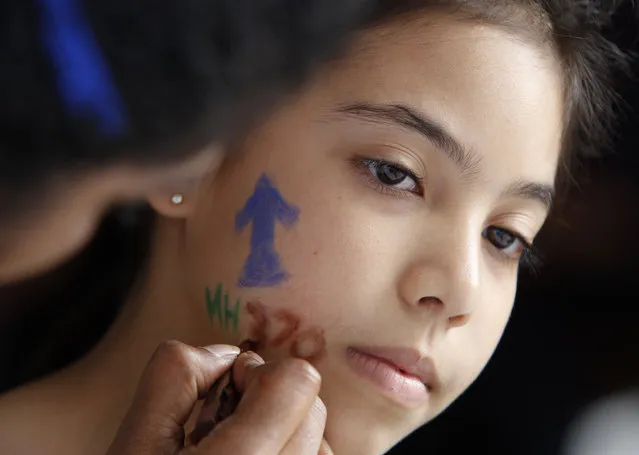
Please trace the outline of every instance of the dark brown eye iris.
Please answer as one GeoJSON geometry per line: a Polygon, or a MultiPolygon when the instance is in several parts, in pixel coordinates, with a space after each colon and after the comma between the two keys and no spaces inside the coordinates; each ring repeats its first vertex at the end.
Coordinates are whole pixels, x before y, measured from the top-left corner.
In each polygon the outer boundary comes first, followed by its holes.
{"type": "Polygon", "coordinates": [[[376,176],[380,182],[386,185],[392,186],[393,185],[397,185],[401,183],[405,180],[407,176],[406,172],[394,166],[387,164],[381,163],[375,168],[376,176]]]}

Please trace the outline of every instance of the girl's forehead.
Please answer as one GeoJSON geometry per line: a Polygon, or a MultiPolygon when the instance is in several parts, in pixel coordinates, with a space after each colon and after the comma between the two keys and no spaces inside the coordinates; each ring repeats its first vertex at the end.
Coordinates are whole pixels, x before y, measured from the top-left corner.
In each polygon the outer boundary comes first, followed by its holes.
{"type": "Polygon", "coordinates": [[[481,24],[466,20],[460,21],[451,16],[438,15],[436,20],[404,23],[390,23],[382,28],[362,32],[347,55],[326,74],[319,76],[319,85],[341,97],[351,94],[355,96],[368,95],[391,98],[400,96],[420,98],[439,93],[444,97],[440,102],[462,100],[471,105],[483,100],[482,105],[488,105],[491,97],[497,102],[526,101],[526,106],[542,97],[551,101],[555,107],[563,107],[563,76],[561,67],[550,51],[533,42],[525,41],[496,26],[481,24]]]}
{"type": "Polygon", "coordinates": [[[548,53],[533,43],[517,39],[501,28],[444,18],[431,23],[390,24],[388,29],[365,32],[346,58],[318,80],[308,98],[308,110],[335,110],[344,106],[366,104],[377,106],[405,106],[443,126],[463,149],[474,151],[489,169],[527,173],[522,178],[551,183],[554,178],[562,142],[564,101],[560,67],[548,53]]]}

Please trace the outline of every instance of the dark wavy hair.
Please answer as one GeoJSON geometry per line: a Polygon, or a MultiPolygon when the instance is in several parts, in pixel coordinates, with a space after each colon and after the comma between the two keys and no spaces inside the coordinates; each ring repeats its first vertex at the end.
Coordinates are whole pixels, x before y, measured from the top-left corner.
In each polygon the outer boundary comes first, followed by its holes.
{"type": "MultiPolygon", "coordinates": [[[[252,40],[274,40],[297,57],[283,81],[289,86],[301,77],[311,59],[304,58],[307,49],[314,49],[326,30],[300,9],[287,20],[299,23],[287,26],[291,31],[276,35],[266,24],[249,33],[249,24],[258,24],[261,13],[243,13],[244,1],[221,2],[233,18],[230,25],[201,15],[209,12],[203,5],[217,3],[212,1],[189,1],[183,12],[171,2],[160,3],[178,17],[179,28],[168,27],[169,19],[159,12],[151,14],[142,25],[174,52],[162,58],[156,55],[158,47],[152,40],[142,39],[137,49],[122,49],[118,32],[108,37],[125,2],[96,2],[90,8],[106,50],[125,98],[140,120],[140,141],[152,144],[184,129],[200,112],[186,101],[194,99],[196,107],[203,92],[210,96],[229,84],[239,97],[257,81],[245,72],[268,66],[271,58],[280,61],[285,54],[267,52],[263,62],[249,62],[251,53],[229,55],[229,39],[242,39],[244,31],[249,37],[245,49],[251,49],[252,40]],[[210,69],[218,61],[231,62],[230,69],[221,74],[210,69]],[[309,34],[306,29],[320,26],[313,38],[299,39],[309,34]],[[157,81],[147,80],[156,68],[162,68],[157,81]],[[229,80],[237,73],[244,75],[237,83],[229,80]],[[183,62],[171,70],[173,58],[183,62]],[[163,36],[167,26],[173,33],[163,36]],[[229,32],[223,35],[218,26],[229,32]],[[131,55],[119,56],[120,51],[131,55]],[[295,44],[286,41],[301,40],[295,44]]],[[[628,69],[628,58],[605,34],[621,2],[576,0],[373,0],[360,28],[372,27],[421,10],[438,9],[456,14],[463,19],[487,22],[546,45],[554,52],[564,72],[565,106],[563,161],[565,170],[578,156],[592,156],[608,143],[615,110],[613,83],[616,74],[628,69]]],[[[12,343],[23,347],[12,356],[14,371],[21,371],[13,379],[13,384],[35,377],[69,362],[83,353],[102,336],[128,294],[147,257],[152,221],[150,209],[144,208],[123,214],[116,213],[108,217],[92,245],[53,279],[60,291],[44,295],[47,305],[38,307],[37,316],[15,329],[21,336],[12,343]]],[[[52,130],[45,120],[60,112],[51,106],[49,113],[40,118],[42,130],[50,134],[52,130]]],[[[340,2],[319,1],[314,6],[325,14],[340,2]],[[323,10],[320,4],[330,5],[323,10]]],[[[276,79],[287,62],[272,65],[269,80],[276,79]]],[[[37,140],[22,131],[11,145],[37,140]]],[[[29,159],[15,155],[13,163],[26,163],[29,159]]],[[[50,87],[46,92],[49,100],[54,98],[50,87]]],[[[137,33],[131,25],[124,33],[137,33]]],[[[24,87],[33,86],[37,82],[31,79],[24,87]]],[[[263,3],[270,6],[279,3],[272,0],[263,3]]]]}

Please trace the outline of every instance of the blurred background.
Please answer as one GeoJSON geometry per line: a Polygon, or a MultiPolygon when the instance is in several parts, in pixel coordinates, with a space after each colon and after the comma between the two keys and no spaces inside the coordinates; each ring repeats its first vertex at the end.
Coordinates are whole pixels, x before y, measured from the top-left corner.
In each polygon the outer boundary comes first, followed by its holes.
{"type": "MultiPolygon", "coordinates": [[[[537,243],[545,259],[537,274],[523,271],[515,309],[500,346],[485,371],[471,388],[441,416],[393,449],[393,454],[435,453],[439,455],[465,454],[472,451],[494,455],[627,455],[639,453],[639,254],[639,196],[639,83],[623,86],[620,93],[630,108],[623,118],[614,153],[589,163],[573,189],[545,227],[537,243]],[[626,444],[625,452],[614,444],[626,444]]],[[[108,302],[118,301],[121,291],[127,288],[138,264],[118,261],[121,251],[134,252],[143,257],[149,235],[135,227],[148,222],[146,211],[133,208],[110,215],[86,253],[48,276],[17,286],[0,288],[0,299],[14,304],[0,306],[0,392],[62,366],[86,352],[102,336],[118,309],[108,302]],[[67,333],[63,339],[52,333],[67,333]]],[[[630,14],[620,14],[611,35],[626,49],[639,51],[637,26],[630,14]]]]}

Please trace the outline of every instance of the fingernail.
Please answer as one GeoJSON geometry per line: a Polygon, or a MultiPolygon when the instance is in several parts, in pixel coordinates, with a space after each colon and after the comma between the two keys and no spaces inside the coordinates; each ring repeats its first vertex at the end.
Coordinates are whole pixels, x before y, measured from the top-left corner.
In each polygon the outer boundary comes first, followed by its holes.
{"type": "Polygon", "coordinates": [[[321,381],[321,375],[319,372],[312,364],[308,363],[307,366],[307,373],[317,381],[321,381]]]}
{"type": "Polygon", "coordinates": [[[240,353],[240,348],[235,346],[227,345],[211,345],[209,346],[205,346],[202,348],[208,351],[214,355],[221,357],[230,357],[234,356],[237,357],[240,353]]]}
{"type": "Polygon", "coordinates": [[[261,365],[265,364],[265,360],[256,353],[252,351],[245,351],[240,354],[240,358],[247,364],[254,365],[261,365]]]}
{"type": "Polygon", "coordinates": [[[220,359],[225,360],[236,361],[238,357],[237,353],[228,353],[220,356],[220,359]]]}

